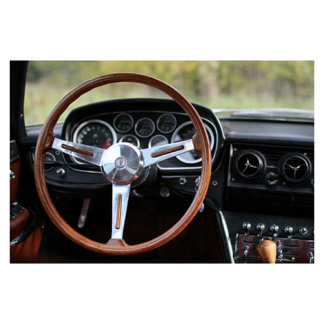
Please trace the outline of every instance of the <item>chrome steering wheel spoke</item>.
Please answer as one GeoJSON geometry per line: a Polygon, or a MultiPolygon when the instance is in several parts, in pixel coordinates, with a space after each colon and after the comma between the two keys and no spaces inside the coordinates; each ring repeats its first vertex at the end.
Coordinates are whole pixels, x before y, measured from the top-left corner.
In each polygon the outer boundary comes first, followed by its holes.
{"type": "Polygon", "coordinates": [[[171,158],[181,154],[189,151],[194,150],[194,145],[192,139],[187,140],[174,143],[158,146],[152,148],[144,149],[140,151],[144,162],[144,167],[146,167],[160,162],[171,158]]]}
{"type": "Polygon", "coordinates": [[[105,151],[105,149],[103,149],[87,145],[76,143],[55,138],[51,148],[53,148],[62,152],[89,163],[99,166],[101,166],[101,163],[102,157],[105,151]]]}
{"type": "Polygon", "coordinates": [[[131,185],[132,184],[125,185],[121,185],[113,184],[112,187],[112,226],[111,239],[123,239],[123,234],[125,222],[128,203],[131,185]]]}

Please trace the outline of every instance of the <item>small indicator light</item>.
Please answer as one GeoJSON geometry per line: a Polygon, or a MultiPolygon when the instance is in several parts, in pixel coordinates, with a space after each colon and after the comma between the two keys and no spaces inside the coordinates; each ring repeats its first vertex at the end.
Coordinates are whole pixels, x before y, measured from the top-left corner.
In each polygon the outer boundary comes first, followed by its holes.
{"type": "Polygon", "coordinates": [[[292,257],[292,260],[295,261],[295,257],[292,257]]]}

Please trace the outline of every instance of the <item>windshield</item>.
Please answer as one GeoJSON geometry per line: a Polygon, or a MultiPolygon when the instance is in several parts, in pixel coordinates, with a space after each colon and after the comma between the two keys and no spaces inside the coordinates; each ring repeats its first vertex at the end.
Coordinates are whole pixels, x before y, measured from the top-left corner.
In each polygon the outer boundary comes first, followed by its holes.
{"type": "MultiPolygon", "coordinates": [[[[312,113],[306,116],[313,116],[314,106],[314,61],[30,61],[28,66],[24,108],[25,124],[42,124],[56,104],[73,88],[89,79],[105,74],[117,72],[135,72],[149,75],[165,81],[177,89],[190,101],[214,109],[215,113],[228,111],[232,117],[236,110],[248,109],[253,111],[242,115],[248,118],[253,118],[259,115],[273,115],[274,108],[282,118],[296,116],[296,110],[307,110],[312,113]],[[268,108],[268,112],[261,108],[268,108]]],[[[70,110],[80,106],[91,103],[110,99],[148,97],[153,98],[169,98],[159,90],[144,85],[129,83],[120,83],[107,85],[93,90],[77,99],[58,120],[63,122],[70,110]]]]}

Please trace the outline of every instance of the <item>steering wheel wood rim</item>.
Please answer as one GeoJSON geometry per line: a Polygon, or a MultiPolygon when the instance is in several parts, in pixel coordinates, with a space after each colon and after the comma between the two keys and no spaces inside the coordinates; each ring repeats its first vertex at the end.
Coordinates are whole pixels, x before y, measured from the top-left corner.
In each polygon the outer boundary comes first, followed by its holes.
{"type": "Polygon", "coordinates": [[[212,159],[208,134],[198,113],[189,101],[176,89],[164,82],[151,76],[135,73],[114,73],[100,76],[89,80],[79,85],[62,98],[47,118],[39,135],[36,147],[34,164],[36,189],[42,204],[47,214],[58,229],[66,236],[76,243],[83,247],[96,252],[104,254],[117,255],[128,255],[142,253],[159,247],[168,242],[180,233],[191,221],[197,213],[206,195],[209,186],[211,174],[211,163],[212,159]],[[195,126],[196,132],[192,139],[195,150],[202,154],[202,168],[200,178],[200,184],[193,200],[187,211],[177,223],[167,231],[159,236],[149,241],[134,245],[128,245],[123,239],[111,239],[105,244],[94,241],[87,238],[76,231],[69,225],[64,220],[55,207],[50,197],[46,184],[44,168],[45,154],[51,148],[55,138],[53,130],[59,118],[72,102],[73,102],[82,95],[97,87],[112,83],[117,83],[120,82],[130,82],[144,84],[158,89],[167,94],[177,102],[186,112],[195,126]]]}

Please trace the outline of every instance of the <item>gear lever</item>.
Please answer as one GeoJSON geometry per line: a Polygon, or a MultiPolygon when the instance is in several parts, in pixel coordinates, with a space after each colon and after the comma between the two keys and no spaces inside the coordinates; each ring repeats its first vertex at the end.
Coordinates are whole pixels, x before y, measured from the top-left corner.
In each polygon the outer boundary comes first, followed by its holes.
{"type": "Polygon", "coordinates": [[[276,246],[275,242],[268,240],[264,240],[257,245],[257,250],[261,257],[264,263],[275,263],[276,261],[276,246]]]}

